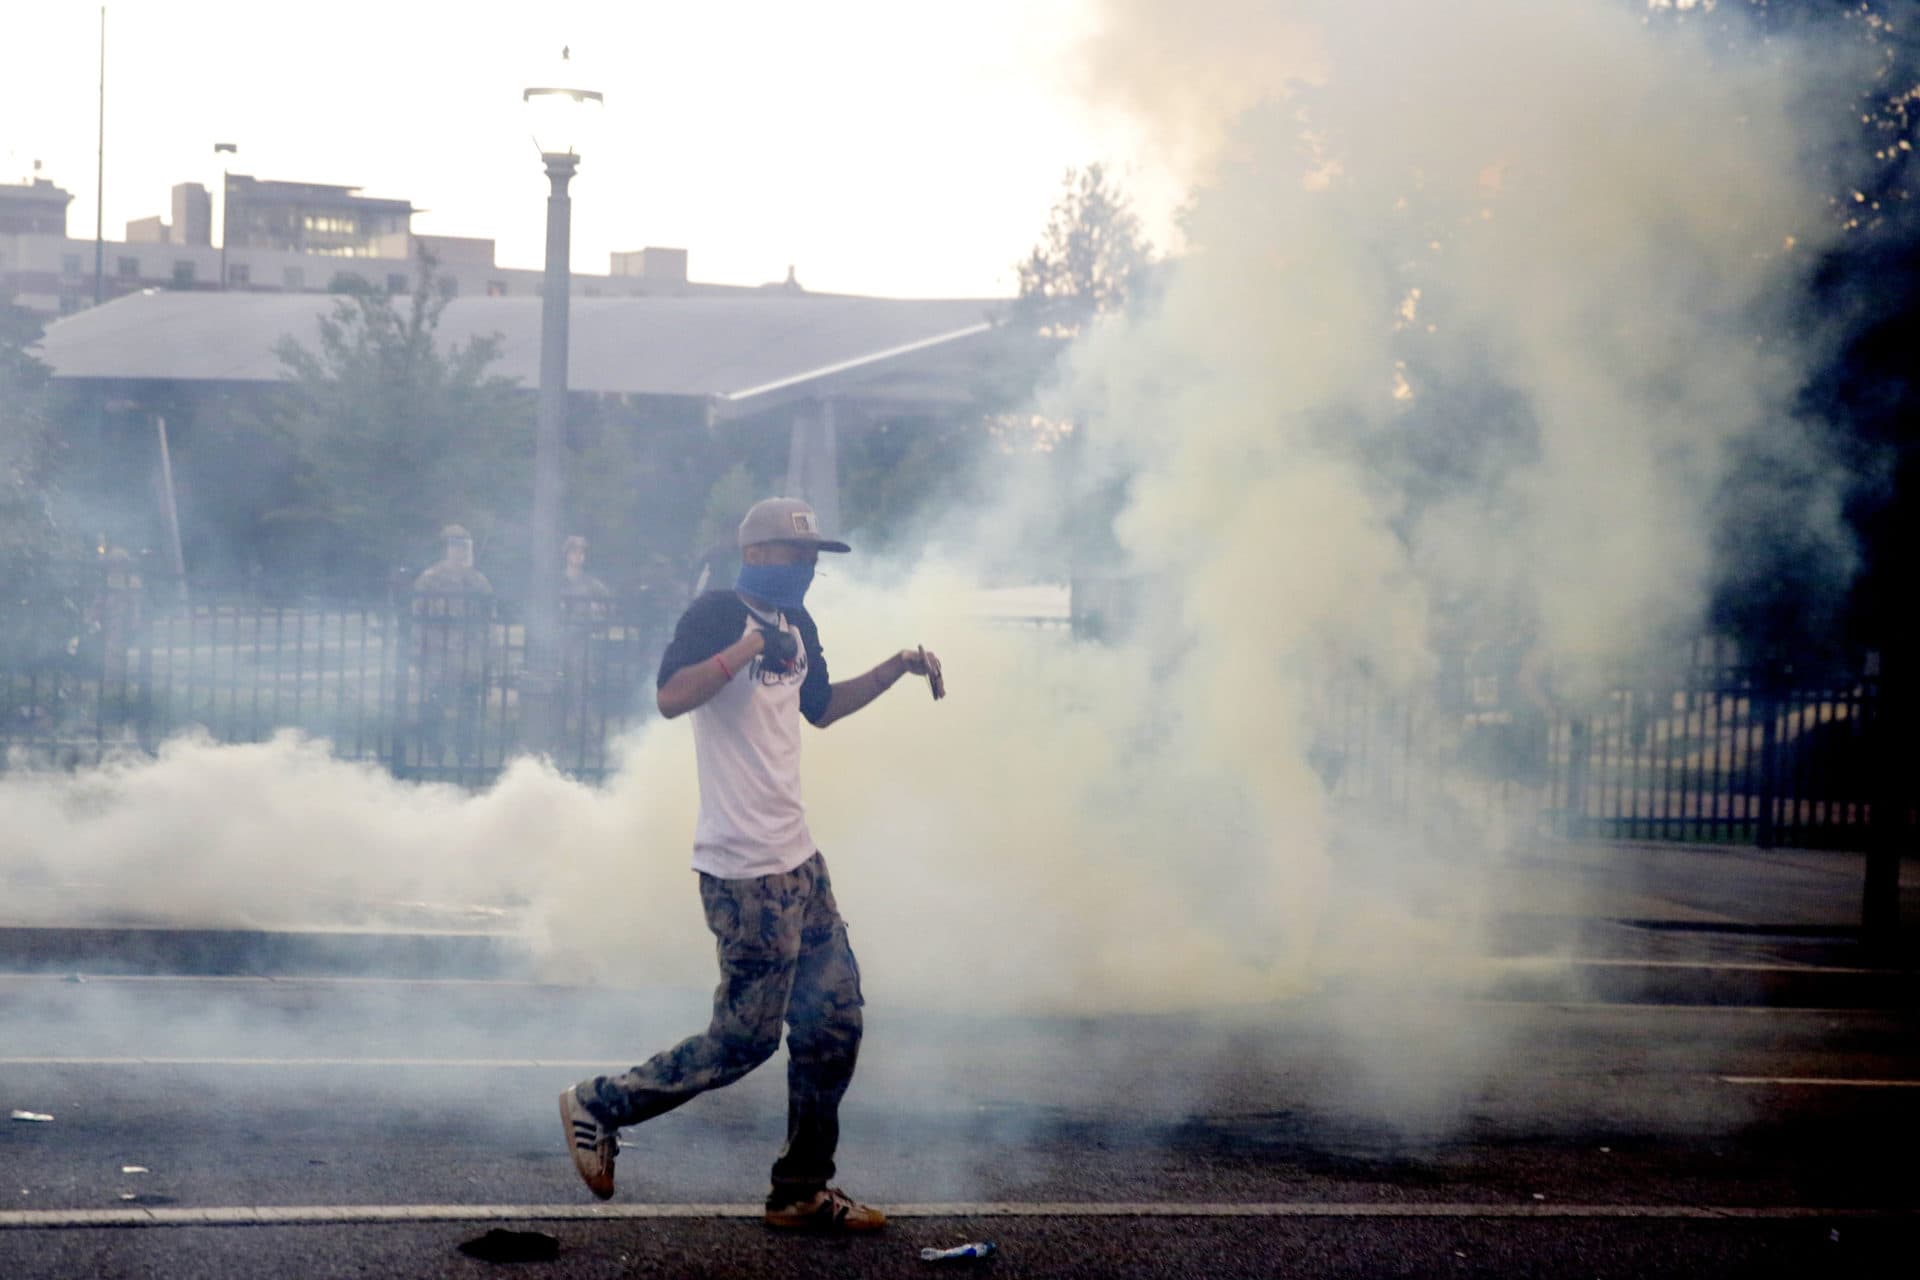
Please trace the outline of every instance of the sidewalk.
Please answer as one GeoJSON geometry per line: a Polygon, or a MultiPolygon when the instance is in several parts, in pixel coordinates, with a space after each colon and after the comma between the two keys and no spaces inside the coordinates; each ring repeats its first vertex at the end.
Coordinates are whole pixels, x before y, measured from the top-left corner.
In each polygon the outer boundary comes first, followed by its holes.
{"type": "MultiPolygon", "coordinates": [[[[1495,877],[1490,929],[1491,977],[1481,995],[1504,999],[1920,1009],[1920,862],[1909,858],[1902,867],[1902,949],[1896,958],[1869,955],[1857,932],[1865,861],[1860,854],[1706,846],[1553,842],[1510,859],[1495,877]]],[[[9,924],[0,905],[0,973],[514,979],[535,977],[535,951],[506,913],[476,913],[474,909],[419,910],[406,928],[214,929],[76,921],[58,926],[9,924]]]]}
{"type": "MultiPolygon", "coordinates": [[[[1524,913],[1584,915],[1595,918],[1642,921],[1675,927],[1807,930],[1856,928],[1859,924],[1865,860],[1863,854],[1808,850],[1762,850],[1750,847],[1643,843],[1567,842],[1540,846],[1522,857],[1509,860],[1502,909],[1524,913]]],[[[1920,926],[1920,864],[1909,858],[1902,867],[1903,920],[1908,927],[1920,926]]]]}
{"type": "Polygon", "coordinates": [[[1493,950],[1506,961],[1495,989],[1513,998],[1821,1007],[1920,1007],[1920,861],[1904,860],[1901,879],[1901,941],[1894,957],[1870,953],[1859,934],[1865,861],[1861,853],[1639,843],[1569,842],[1545,845],[1509,861],[1497,889],[1493,950]]]}

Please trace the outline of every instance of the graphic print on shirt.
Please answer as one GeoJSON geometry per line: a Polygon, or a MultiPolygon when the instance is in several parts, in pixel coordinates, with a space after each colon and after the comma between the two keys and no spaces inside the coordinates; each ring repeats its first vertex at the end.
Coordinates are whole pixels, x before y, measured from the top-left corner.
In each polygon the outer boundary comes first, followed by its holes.
{"type": "Polygon", "coordinates": [[[750,678],[760,685],[769,687],[804,684],[808,666],[806,651],[796,628],[782,628],[794,637],[798,650],[790,665],[784,669],[777,669],[766,663],[763,655],[757,655],[752,659],[749,670],[750,678]]]}
{"type": "Polygon", "coordinates": [[[657,681],[661,686],[684,667],[708,661],[764,623],[780,627],[798,642],[793,670],[780,672],[757,656],[691,714],[701,805],[694,835],[693,868],[727,880],[789,871],[814,852],[800,789],[801,724],[821,721],[832,698],[827,665],[812,618],[802,609],[757,615],[734,593],[709,593],[688,606],[663,657],[657,681]]]}
{"type": "MultiPolygon", "coordinates": [[[[756,617],[734,591],[714,591],[697,598],[682,615],[660,662],[655,685],[663,687],[676,671],[709,660],[753,629],[756,617]]],[[[800,711],[816,724],[825,713],[830,697],[830,678],[813,619],[804,609],[781,611],[788,633],[797,636],[800,652],[795,672],[800,684],[800,711]]],[[[741,670],[742,687],[775,690],[786,683],[785,679],[762,681],[757,659],[741,670]]]]}

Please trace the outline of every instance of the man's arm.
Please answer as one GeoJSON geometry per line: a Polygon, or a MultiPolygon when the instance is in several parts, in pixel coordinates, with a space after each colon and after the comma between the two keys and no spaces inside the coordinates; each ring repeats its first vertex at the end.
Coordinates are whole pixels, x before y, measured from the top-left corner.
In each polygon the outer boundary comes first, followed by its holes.
{"type": "Polygon", "coordinates": [[[889,689],[905,674],[934,675],[942,670],[935,654],[918,649],[899,651],[860,676],[831,684],[831,695],[824,713],[814,721],[815,727],[823,728],[863,708],[889,689]]]}
{"type": "Polygon", "coordinates": [[[712,657],[681,667],[659,686],[656,701],[662,716],[671,719],[697,708],[713,697],[762,651],[764,639],[759,630],[755,628],[712,657]]]}

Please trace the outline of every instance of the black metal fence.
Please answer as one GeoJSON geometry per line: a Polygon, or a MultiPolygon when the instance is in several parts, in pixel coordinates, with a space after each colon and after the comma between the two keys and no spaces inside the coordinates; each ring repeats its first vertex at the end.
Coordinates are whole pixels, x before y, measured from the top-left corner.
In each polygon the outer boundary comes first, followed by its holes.
{"type": "MultiPolygon", "coordinates": [[[[0,671],[0,745],[10,763],[68,766],[93,763],[119,750],[152,750],[162,739],[198,727],[222,742],[260,741],[291,727],[329,740],[340,758],[381,762],[399,776],[479,785],[494,777],[528,739],[531,700],[524,670],[525,628],[508,603],[486,594],[402,591],[376,603],[309,597],[275,600],[198,584],[133,585],[108,586],[88,613],[87,631],[59,655],[0,671]]],[[[645,712],[661,627],[652,602],[595,598],[562,603],[559,681],[553,696],[549,753],[559,767],[579,777],[599,780],[610,767],[609,748],[620,729],[645,712]]]]}
{"type": "Polygon", "coordinates": [[[1726,643],[1702,642],[1673,662],[1645,664],[1594,687],[1529,698],[1515,688],[1512,673],[1492,680],[1469,680],[1429,701],[1380,697],[1368,680],[1329,681],[1316,696],[1314,761],[1337,796],[1402,812],[1499,811],[1542,832],[1585,838],[1752,844],[1767,847],[1866,849],[1879,803],[1879,820],[1907,830],[1916,826],[1916,770],[1885,717],[1879,671],[1871,662],[1858,672],[1786,673],[1742,664],[1726,643]]]}
{"type": "MultiPolygon", "coordinates": [[[[1528,694],[1510,673],[1448,681],[1433,698],[1387,698],[1365,679],[1331,680],[1314,684],[1312,760],[1337,797],[1415,815],[1498,809],[1540,831],[1587,837],[1864,849],[1886,762],[1915,755],[1882,716],[1879,671],[1790,677],[1742,664],[1726,644],[1702,643],[1673,661],[1645,665],[1592,688],[1528,694]]],[[[524,628],[509,602],[487,595],[401,591],[375,604],[301,597],[270,601],[249,593],[167,583],[144,589],[111,579],[88,612],[88,632],[57,657],[0,671],[0,747],[7,763],[70,766],[93,763],[118,750],[144,750],[197,725],[218,741],[259,741],[288,726],[328,739],[339,757],[380,763],[401,777],[484,785],[530,740],[533,689],[525,675],[524,628]]],[[[618,731],[651,711],[651,674],[674,610],[663,603],[596,597],[565,602],[558,681],[546,736],[556,765],[587,780],[604,778],[618,731]]],[[[1911,828],[1916,816],[1908,799],[1881,819],[1911,828]]]]}

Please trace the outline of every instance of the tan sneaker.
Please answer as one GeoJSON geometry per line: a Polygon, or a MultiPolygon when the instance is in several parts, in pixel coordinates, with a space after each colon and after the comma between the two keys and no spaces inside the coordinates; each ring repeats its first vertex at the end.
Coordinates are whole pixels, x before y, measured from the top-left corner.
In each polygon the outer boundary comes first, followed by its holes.
{"type": "Polygon", "coordinates": [[[881,1210],[862,1204],[835,1187],[828,1187],[801,1200],[782,1206],[768,1206],[765,1215],[766,1225],[778,1229],[831,1234],[873,1232],[885,1227],[887,1219],[881,1210]]]}
{"type": "Polygon", "coordinates": [[[578,1099],[573,1088],[569,1087],[559,1095],[559,1108],[566,1140],[577,1170],[592,1193],[601,1200],[611,1199],[615,1191],[614,1170],[619,1146],[615,1129],[601,1123],[578,1099]]]}

